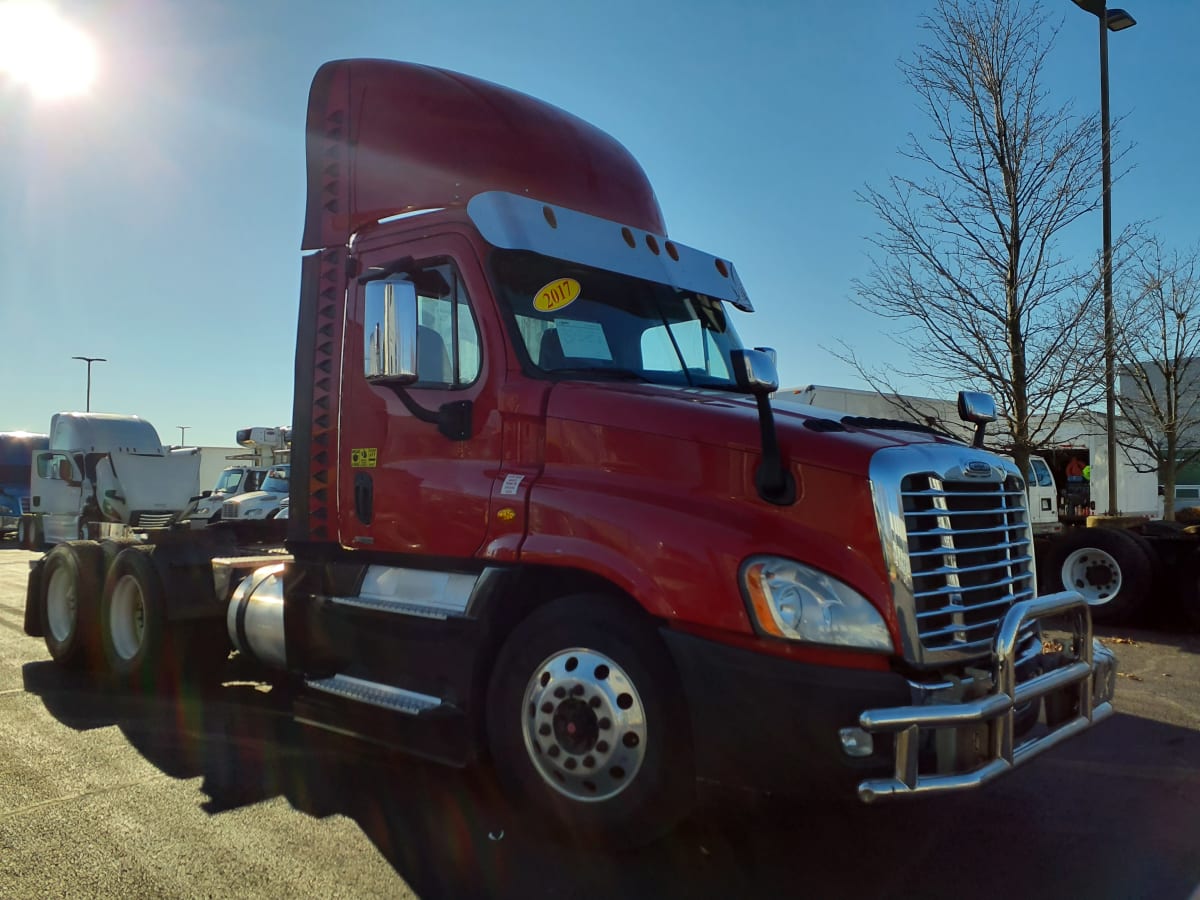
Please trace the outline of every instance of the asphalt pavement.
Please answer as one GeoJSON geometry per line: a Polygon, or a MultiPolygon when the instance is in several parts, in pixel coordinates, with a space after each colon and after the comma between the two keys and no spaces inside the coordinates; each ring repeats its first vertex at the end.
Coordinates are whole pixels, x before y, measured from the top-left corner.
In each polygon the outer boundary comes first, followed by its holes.
{"type": "Polygon", "coordinates": [[[51,663],[43,642],[21,631],[29,552],[0,548],[0,897],[510,897],[514,898],[875,897],[1102,897],[1189,898],[1200,885],[1200,635],[1131,629],[1100,633],[1120,657],[1116,716],[974,794],[873,807],[706,791],[699,812],[664,841],[630,854],[570,846],[517,826],[486,772],[456,772],[294,726],[282,691],[231,670],[225,683],[195,690],[180,687],[153,698],[115,694],[51,663]]]}

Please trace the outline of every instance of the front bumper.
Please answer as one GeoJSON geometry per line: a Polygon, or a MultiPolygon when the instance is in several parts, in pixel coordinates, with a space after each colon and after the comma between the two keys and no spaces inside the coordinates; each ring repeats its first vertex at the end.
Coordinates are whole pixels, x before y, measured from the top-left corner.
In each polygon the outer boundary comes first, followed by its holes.
{"type": "Polygon", "coordinates": [[[781,793],[806,793],[824,789],[865,801],[976,788],[1110,715],[1116,660],[1108,650],[1092,642],[1089,610],[1081,597],[1071,591],[1019,603],[1009,611],[994,641],[990,672],[977,672],[959,680],[968,687],[949,700],[946,691],[931,691],[897,673],[817,666],[736,648],[669,629],[662,632],[680,675],[688,706],[697,775],[703,780],[781,793]],[[1018,681],[1018,666],[1027,673],[1029,660],[1018,653],[1018,636],[1025,621],[1062,616],[1070,622],[1063,654],[1043,656],[1044,670],[1018,681]],[[870,751],[864,755],[849,755],[840,736],[850,728],[870,734],[870,751]],[[1046,719],[1025,731],[1024,717],[1042,707],[1045,700],[1046,719]]]}
{"type": "Polygon", "coordinates": [[[892,735],[894,771],[891,777],[866,779],[858,786],[858,796],[865,802],[914,795],[959,791],[979,787],[1111,715],[1116,673],[1115,655],[1092,638],[1090,614],[1085,600],[1076,592],[1061,592],[1014,604],[1002,622],[992,648],[993,692],[972,701],[868,710],[859,716],[859,725],[866,733],[892,735]],[[1021,627],[1026,621],[1066,617],[1070,624],[1067,660],[1055,659],[1058,664],[1018,685],[1016,677],[1016,644],[1021,627]],[[920,748],[928,732],[949,732],[956,738],[952,752],[940,754],[934,774],[922,770],[920,748]],[[1013,723],[1016,709],[1030,701],[1046,702],[1046,724],[1018,741],[1013,723]]]}

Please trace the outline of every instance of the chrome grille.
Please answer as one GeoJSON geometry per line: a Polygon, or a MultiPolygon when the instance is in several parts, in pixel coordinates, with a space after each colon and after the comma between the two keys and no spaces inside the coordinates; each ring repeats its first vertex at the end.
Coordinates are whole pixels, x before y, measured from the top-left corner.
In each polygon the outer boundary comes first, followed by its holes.
{"type": "Polygon", "coordinates": [[[31,510],[31,502],[30,497],[26,496],[20,498],[20,512],[23,514],[29,514],[31,510]]]}
{"type": "Polygon", "coordinates": [[[236,502],[228,501],[222,505],[221,518],[224,519],[233,519],[238,517],[238,505],[236,502]]]}
{"type": "Polygon", "coordinates": [[[165,528],[170,526],[175,518],[175,513],[169,512],[148,512],[141,511],[133,513],[131,517],[133,527],[142,528],[165,528]]]}
{"type": "Polygon", "coordinates": [[[1033,560],[1023,482],[1011,473],[1002,481],[949,481],[932,472],[904,476],[900,490],[911,575],[917,636],[924,651],[985,651],[990,647],[999,624],[1014,602],[1035,596],[1033,560]]]}

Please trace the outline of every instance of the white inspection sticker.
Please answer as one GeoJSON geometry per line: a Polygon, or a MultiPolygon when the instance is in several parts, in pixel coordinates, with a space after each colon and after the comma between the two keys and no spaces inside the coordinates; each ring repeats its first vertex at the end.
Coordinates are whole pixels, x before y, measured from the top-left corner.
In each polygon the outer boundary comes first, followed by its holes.
{"type": "Polygon", "coordinates": [[[501,496],[511,496],[516,495],[525,475],[510,474],[505,476],[500,492],[501,496]]]}
{"type": "Polygon", "coordinates": [[[565,357],[600,360],[611,362],[613,357],[601,324],[597,322],[563,319],[556,319],[555,325],[565,357]]]}

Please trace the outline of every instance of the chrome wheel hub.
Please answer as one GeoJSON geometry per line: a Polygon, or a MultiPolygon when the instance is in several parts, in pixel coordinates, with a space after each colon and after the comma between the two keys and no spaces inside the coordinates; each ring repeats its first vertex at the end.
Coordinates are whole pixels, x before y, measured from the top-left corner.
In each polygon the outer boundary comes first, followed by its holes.
{"type": "Polygon", "coordinates": [[[622,792],[634,779],[645,758],[647,724],[642,700],[629,676],[607,656],[591,650],[577,648],[550,655],[534,672],[524,693],[522,733],[531,762],[544,781],[560,793],[580,802],[607,800],[622,792]]]}

